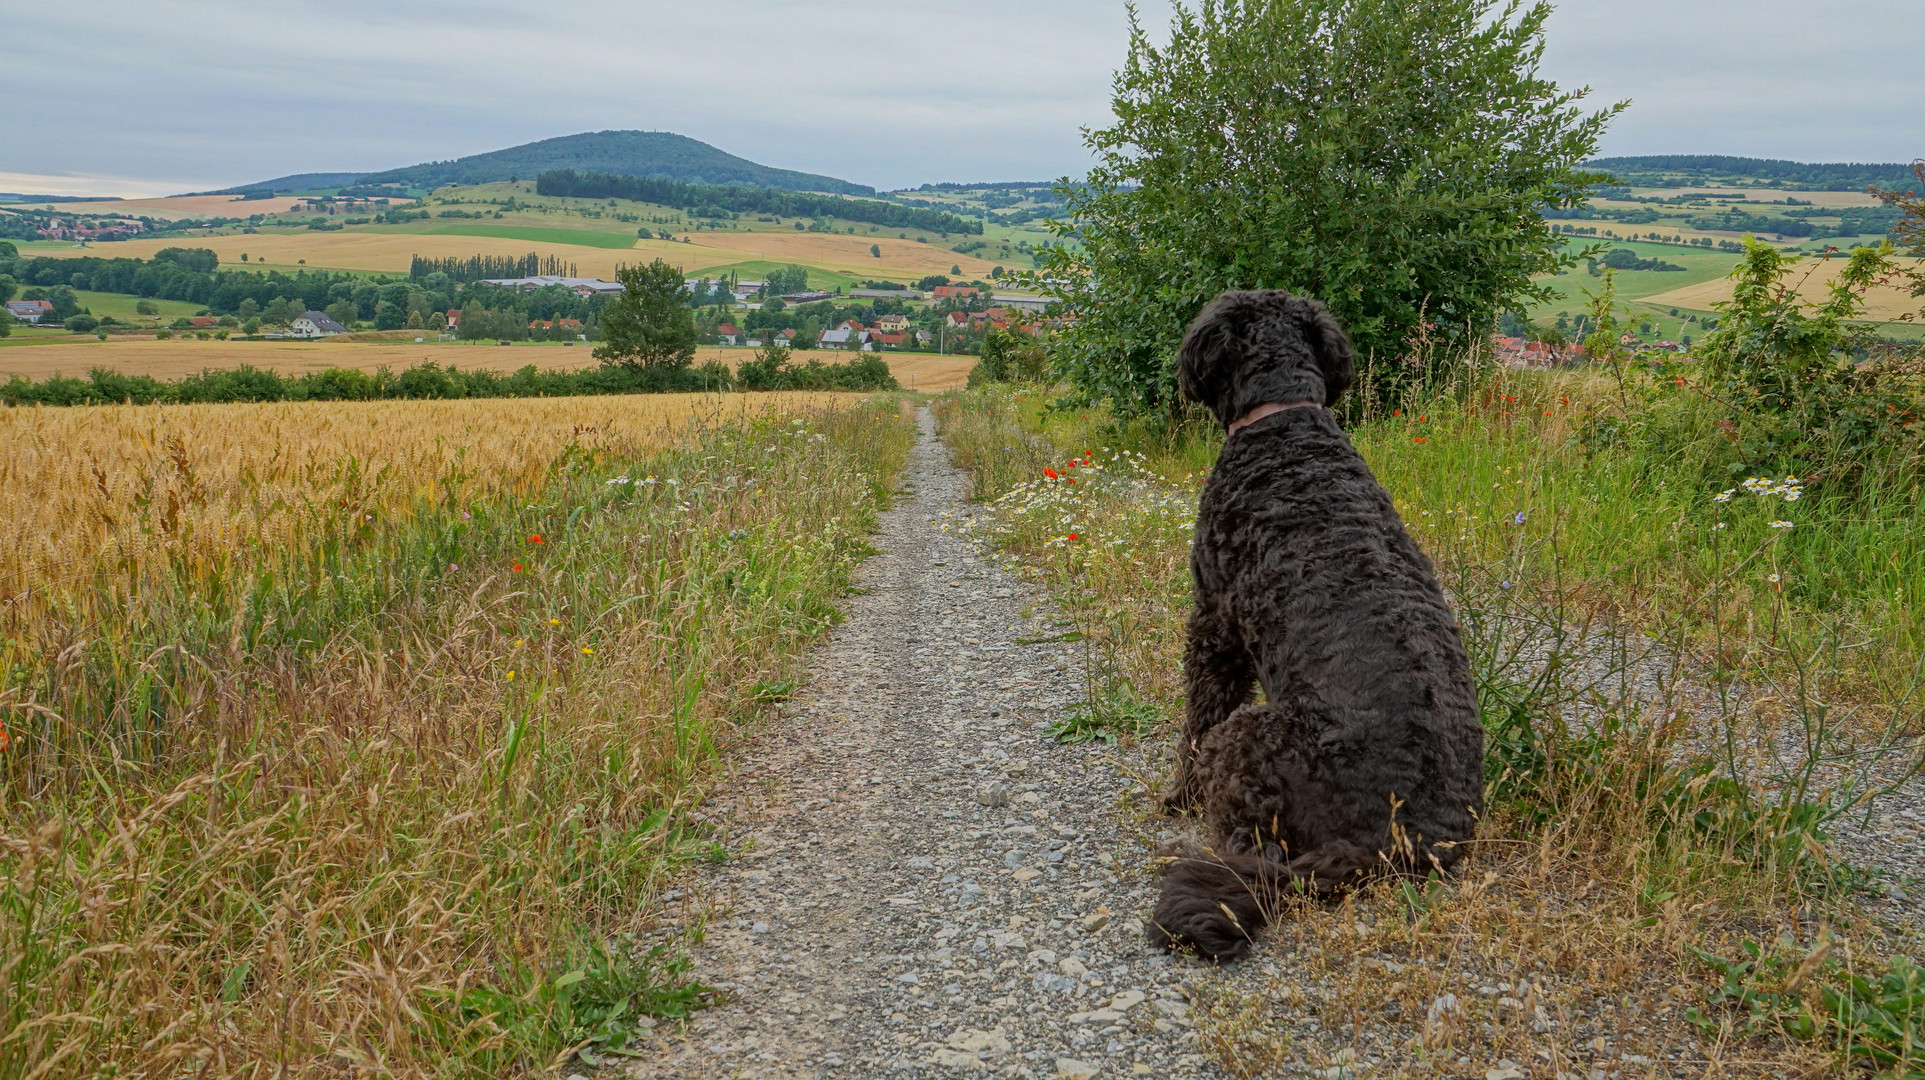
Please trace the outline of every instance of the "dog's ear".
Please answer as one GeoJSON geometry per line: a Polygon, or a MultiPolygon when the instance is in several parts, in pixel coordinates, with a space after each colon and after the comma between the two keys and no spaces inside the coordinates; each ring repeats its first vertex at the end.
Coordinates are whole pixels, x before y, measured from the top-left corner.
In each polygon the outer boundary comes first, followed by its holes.
{"type": "Polygon", "coordinates": [[[1223,380],[1230,351],[1235,347],[1225,310],[1227,293],[1206,304],[1190,325],[1179,348],[1177,370],[1179,389],[1184,397],[1217,412],[1224,391],[1223,380]]]}
{"type": "Polygon", "coordinates": [[[1304,339],[1310,344],[1320,367],[1325,388],[1325,406],[1333,405],[1352,382],[1354,377],[1353,348],[1344,330],[1321,302],[1310,299],[1299,299],[1304,339]]]}

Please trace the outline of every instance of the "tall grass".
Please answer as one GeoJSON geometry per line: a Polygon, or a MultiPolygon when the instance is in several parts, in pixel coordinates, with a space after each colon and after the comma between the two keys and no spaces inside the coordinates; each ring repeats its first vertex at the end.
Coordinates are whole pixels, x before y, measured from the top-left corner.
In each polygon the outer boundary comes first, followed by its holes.
{"type": "MultiPolygon", "coordinates": [[[[1742,956],[1747,941],[1791,963],[1763,968],[1787,976],[1818,943],[1813,919],[1832,921],[1830,949],[1861,974],[1898,946],[1858,906],[1864,881],[1832,855],[1827,834],[1872,795],[1917,771],[1917,613],[1893,608],[1923,578],[1915,493],[1872,489],[1848,508],[1815,483],[1790,503],[1781,494],[1716,495],[1676,461],[1595,448],[1579,435],[1613,404],[1615,385],[1588,375],[1481,371],[1433,396],[1359,418],[1350,431],[1452,593],[1472,655],[1488,737],[1488,813],[1464,879],[1448,889],[1390,885],[1350,899],[1334,916],[1309,908],[1278,924],[1289,974],[1227,990],[1210,1003],[1203,1036],[1233,1073],[1256,1076],[1291,1063],[1338,1065],[1338,1045],[1368,1064],[1479,1075],[1503,1056],[1560,1070],[1622,1065],[1625,1055],[1694,1060],[1704,1075],[1781,1075],[1893,1052],[1889,1025],[1823,1020],[1802,1028],[1778,1015],[1732,1013],[1714,957],[1742,956]]],[[[1119,426],[1097,414],[1050,411],[1047,393],[986,389],[943,401],[944,432],[996,511],[993,538],[1054,588],[1089,646],[1096,673],[1085,715],[1123,739],[1143,730],[1135,703],[1179,714],[1182,627],[1189,608],[1188,539],[1197,491],[1221,441],[1212,425],[1119,426]]],[[[1852,1010],[1866,1004],[1841,976],[1824,987],[1852,1010]]],[[[1885,1017],[1916,1022],[1887,994],[1885,1017]]]]}
{"type": "MultiPolygon", "coordinates": [[[[493,456],[486,450],[525,405],[361,405],[368,422],[398,419],[431,433],[440,407],[444,442],[431,468],[387,468],[373,504],[343,502],[334,466],[286,473],[272,502],[238,469],[196,513],[221,513],[240,538],[132,545],[13,609],[0,701],[11,743],[0,765],[0,1076],[373,1072],[409,1076],[499,1076],[548,1071],[581,1046],[620,1047],[653,1015],[679,1015],[700,999],[665,944],[644,944],[650,895],[667,867],[707,851],[702,830],[683,815],[720,752],[790,681],[799,650],[822,634],[914,435],[897,403],[794,399],[672,423],[646,439],[605,427],[607,400],[576,402],[568,439],[493,456]],[[278,526],[289,492],[310,498],[278,526]],[[493,465],[507,481],[468,480],[493,465]]],[[[569,418],[567,403],[543,403],[547,423],[569,418]]],[[[299,451],[298,427],[281,430],[284,449],[299,451]]]]}

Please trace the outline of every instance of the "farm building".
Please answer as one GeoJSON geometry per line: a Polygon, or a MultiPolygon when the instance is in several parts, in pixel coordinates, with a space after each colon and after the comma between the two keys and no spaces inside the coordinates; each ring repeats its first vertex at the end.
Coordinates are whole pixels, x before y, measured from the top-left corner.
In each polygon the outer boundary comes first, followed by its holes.
{"type": "Polygon", "coordinates": [[[737,325],[731,322],[723,322],[718,325],[716,330],[717,336],[723,344],[736,345],[742,332],[737,325]]]}
{"type": "Polygon", "coordinates": [[[52,315],[53,307],[50,302],[43,300],[19,300],[17,301],[8,301],[5,306],[9,314],[20,321],[37,324],[45,316],[52,315]]]}
{"type": "Polygon", "coordinates": [[[550,286],[562,286],[582,297],[620,293],[625,289],[620,283],[594,278],[567,277],[552,275],[541,275],[528,277],[503,279],[483,279],[479,283],[513,289],[523,293],[550,286]]]}
{"type": "Polygon", "coordinates": [[[867,337],[866,331],[843,329],[824,330],[817,341],[820,348],[831,349],[858,350],[864,347],[867,337]]]}
{"type": "Polygon", "coordinates": [[[1051,302],[1051,298],[1024,295],[1008,294],[997,294],[992,297],[993,302],[1001,306],[1034,312],[1043,312],[1051,302]]]}
{"type": "Polygon", "coordinates": [[[908,329],[910,321],[906,316],[899,314],[892,314],[879,317],[876,322],[877,329],[889,333],[900,333],[908,329]]]}
{"type": "Polygon", "coordinates": [[[920,290],[910,289],[887,290],[883,289],[853,289],[847,294],[854,299],[869,299],[920,300],[926,299],[926,294],[920,290]]]}
{"type": "Polygon", "coordinates": [[[346,328],[322,312],[309,310],[294,319],[291,325],[291,336],[306,338],[318,338],[338,335],[346,332],[346,328]]]}

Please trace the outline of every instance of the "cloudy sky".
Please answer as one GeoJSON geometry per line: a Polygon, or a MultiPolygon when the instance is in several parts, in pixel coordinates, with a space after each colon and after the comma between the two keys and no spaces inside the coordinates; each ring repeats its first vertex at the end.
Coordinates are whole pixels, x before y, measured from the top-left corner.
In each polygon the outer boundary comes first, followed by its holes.
{"type": "MultiPolygon", "coordinates": [[[[549,5],[514,0],[72,0],[6,4],[0,87],[13,135],[0,141],[0,191],[150,195],[220,187],[304,171],[370,171],[474,153],[576,131],[625,128],[677,131],[762,163],[840,176],[884,188],[927,182],[1053,178],[1086,166],[1078,129],[1106,121],[1109,75],[1124,54],[1123,0],[976,0],[962,5],[886,0],[737,0],[727,3],[591,0],[549,5]]],[[[1596,101],[1635,100],[1602,147],[1606,154],[1696,152],[1822,160],[1908,161],[1925,154],[1925,31],[1918,0],[1562,0],[1551,24],[1547,69],[1561,84],[1593,86],[1596,101]]],[[[1143,0],[1145,22],[1162,24],[1168,0],[1143,0]]]]}

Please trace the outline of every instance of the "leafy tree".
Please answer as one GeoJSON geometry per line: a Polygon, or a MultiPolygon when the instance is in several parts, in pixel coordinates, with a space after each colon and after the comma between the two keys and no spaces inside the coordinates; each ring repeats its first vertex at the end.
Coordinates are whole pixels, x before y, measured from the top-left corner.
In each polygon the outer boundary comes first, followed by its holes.
{"type": "Polygon", "coordinates": [[[1476,0],[1202,0],[1198,8],[1177,4],[1168,47],[1158,46],[1132,15],[1130,56],[1114,81],[1114,125],[1085,135],[1098,160],[1086,183],[1059,183],[1067,213],[1050,227],[1069,243],[1048,245],[1030,282],[1052,286],[1082,317],[1054,340],[1053,360],[1081,397],[1138,413],[1167,407],[1175,400],[1174,353],[1184,327],[1203,304],[1226,288],[1280,288],[1321,299],[1338,315],[1384,384],[1427,374],[1401,358],[1420,329],[1448,344],[1487,335],[1499,311],[1546,297],[1532,276],[1561,270],[1575,261],[1538,211],[1583,202],[1598,176],[1577,171],[1622,103],[1587,115],[1577,106],[1588,91],[1562,91],[1538,72],[1549,4],[1476,0]]]}
{"type": "Polygon", "coordinates": [[[16,280],[11,275],[0,274],[0,304],[12,299],[18,287],[16,280]]]}
{"type": "MultiPolygon", "coordinates": [[[[158,315],[159,311],[158,305],[152,300],[143,299],[136,302],[135,309],[137,314],[144,316],[153,317],[158,315]]],[[[250,299],[247,304],[253,303],[250,299]]]]}
{"type": "Polygon", "coordinates": [[[870,250],[872,257],[879,258],[881,257],[881,250],[878,244],[872,244],[870,250]]]}
{"type": "Polygon", "coordinates": [[[617,364],[632,368],[686,368],[693,359],[697,336],[692,314],[686,304],[689,295],[680,270],[658,258],[646,266],[625,267],[617,275],[625,291],[606,305],[600,316],[604,343],[596,348],[593,355],[607,364],[617,364]]]}
{"type": "Polygon", "coordinates": [[[328,305],[324,313],[345,327],[351,328],[359,316],[359,308],[351,301],[337,301],[328,305]]]}

